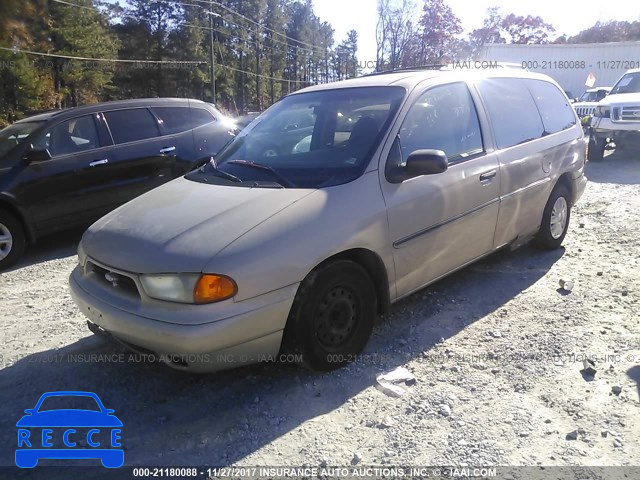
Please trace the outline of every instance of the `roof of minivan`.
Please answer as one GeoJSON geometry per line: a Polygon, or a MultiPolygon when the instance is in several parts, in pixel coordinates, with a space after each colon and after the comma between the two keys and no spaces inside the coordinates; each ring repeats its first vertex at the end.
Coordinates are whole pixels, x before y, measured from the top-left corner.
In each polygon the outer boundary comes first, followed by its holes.
{"type": "Polygon", "coordinates": [[[379,73],[331,83],[315,85],[296,91],[292,95],[309,92],[343,88],[383,86],[400,86],[410,90],[422,81],[430,79],[448,79],[454,81],[483,78],[524,78],[544,80],[554,82],[549,76],[541,74],[518,69],[502,68],[495,69],[456,69],[443,71],[439,70],[407,70],[395,72],[379,73]]]}
{"type": "Polygon", "coordinates": [[[142,99],[119,100],[94,104],[71,108],[51,111],[28,117],[14,123],[45,121],[54,117],[64,118],[68,116],[74,116],[85,113],[92,113],[100,111],[116,109],[126,107],[157,106],[175,106],[186,105],[190,102],[205,105],[203,101],[194,99],[178,98],[146,98],[142,99]]]}

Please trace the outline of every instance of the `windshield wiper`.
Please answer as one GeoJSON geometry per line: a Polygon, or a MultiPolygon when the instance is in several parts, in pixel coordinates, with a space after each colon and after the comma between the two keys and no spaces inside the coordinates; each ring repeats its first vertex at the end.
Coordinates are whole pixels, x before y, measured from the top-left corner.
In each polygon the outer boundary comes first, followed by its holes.
{"type": "Polygon", "coordinates": [[[269,166],[252,161],[244,160],[232,160],[226,163],[245,166],[251,168],[258,169],[270,172],[273,176],[279,180],[285,187],[290,188],[296,188],[295,184],[271,167],[269,166]]]}
{"type": "Polygon", "coordinates": [[[213,156],[210,161],[199,169],[201,173],[208,173],[214,176],[226,179],[236,183],[241,183],[242,181],[241,179],[227,172],[220,170],[213,156]],[[207,167],[211,170],[206,172],[207,167]]]}

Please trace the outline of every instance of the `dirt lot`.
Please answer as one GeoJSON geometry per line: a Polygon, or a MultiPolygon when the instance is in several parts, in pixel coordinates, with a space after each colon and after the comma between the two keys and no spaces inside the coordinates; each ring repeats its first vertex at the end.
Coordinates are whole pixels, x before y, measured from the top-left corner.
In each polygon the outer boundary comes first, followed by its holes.
{"type": "Polygon", "coordinates": [[[74,249],[80,233],[53,238],[36,248],[19,268],[0,274],[1,396],[0,465],[12,465],[16,422],[24,409],[32,407],[43,392],[54,390],[86,390],[96,392],[108,408],[113,408],[124,424],[125,463],[131,465],[384,465],[640,465],[640,326],[638,321],[640,290],[640,159],[623,158],[615,153],[602,163],[588,165],[590,183],[582,200],[574,210],[564,250],[545,253],[526,247],[514,252],[499,253],[393,306],[391,314],[380,322],[362,360],[334,373],[314,374],[290,365],[264,365],[206,376],[187,375],[156,364],[138,362],[118,346],[90,335],[67,292],[67,277],[76,262],[74,249]],[[402,397],[393,398],[375,388],[376,374],[404,365],[418,380],[402,397]],[[595,379],[582,374],[582,356],[595,357],[595,379]],[[570,293],[559,289],[559,279],[573,279],[576,284],[570,293]]]}

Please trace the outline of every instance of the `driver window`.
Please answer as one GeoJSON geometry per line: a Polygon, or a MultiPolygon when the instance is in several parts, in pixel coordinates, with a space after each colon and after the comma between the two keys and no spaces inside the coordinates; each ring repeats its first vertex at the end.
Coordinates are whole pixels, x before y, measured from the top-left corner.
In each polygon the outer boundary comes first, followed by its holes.
{"type": "Polygon", "coordinates": [[[92,115],[87,115],[62,122],[45,132],[40,139],[34,146],[34,150],[41,150],[48,149],[52,157],[76,153],[80,153],[100,146],[99,142],[98,133],[92,115]]]}
{"type": "Polygon", "coordinates": [[[427,91],[416,101],[407,114],[400,129],[399,136],[403,164],[412,152],[423,149],[434,149],[444,151],[450,161],[463,160],[472,155],[483,152],[482,136],[475,106],[467,86],[463,83],[456,83],[432,88],[427,91]]]}

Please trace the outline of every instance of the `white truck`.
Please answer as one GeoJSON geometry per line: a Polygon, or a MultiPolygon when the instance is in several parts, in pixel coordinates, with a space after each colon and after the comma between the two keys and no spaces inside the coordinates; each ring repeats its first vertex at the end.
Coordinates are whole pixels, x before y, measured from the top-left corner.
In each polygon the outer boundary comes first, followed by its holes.
{"type": "Polygon", "coordinates": [[[616,149],[629,151],[640,150],[640,69],[634,69],[626,72],[614,86],[609,94],[597,104],[591,122],[588,155],[589,161],[602,161],[604,154],[605,148],[609,142],[614,142],[616,149]]]}
{"type": "Polygon", "coordinates": [[[579,116],[583,122],[583,125],[589,125],[597,104],[608,95],[612,88],[613,87],[595,87],[587,90],[578,98],[577,102],[573,103],[573,106],[579,116]],[[589,122],[584,122],[586,118],[589,122]]]}

